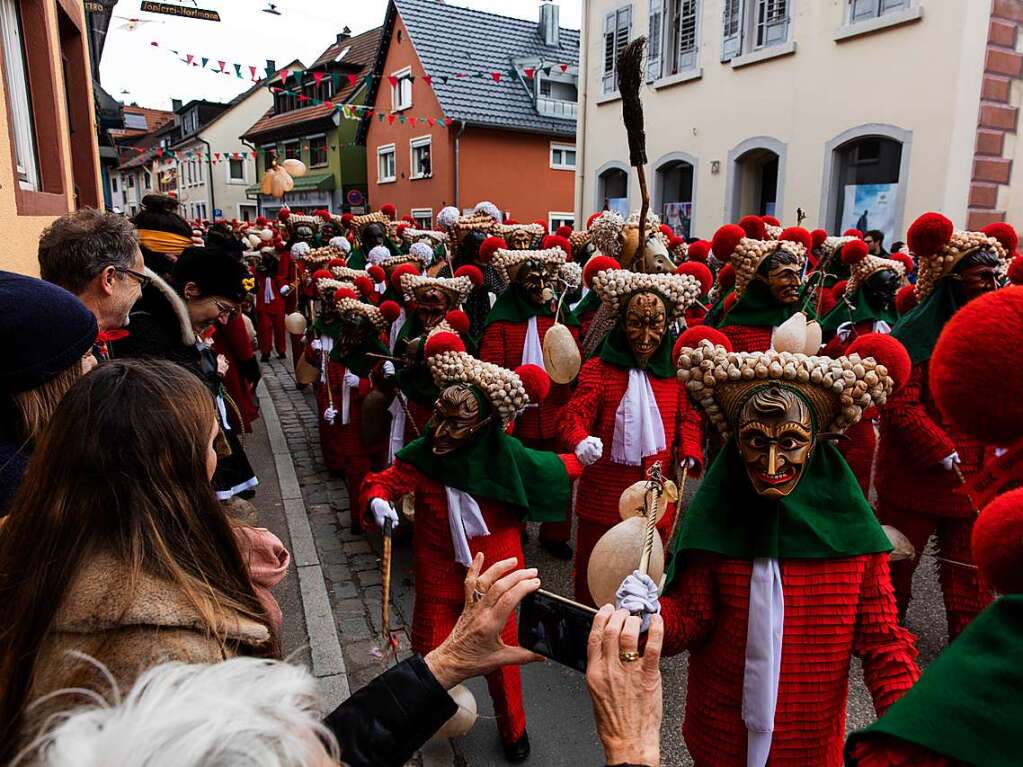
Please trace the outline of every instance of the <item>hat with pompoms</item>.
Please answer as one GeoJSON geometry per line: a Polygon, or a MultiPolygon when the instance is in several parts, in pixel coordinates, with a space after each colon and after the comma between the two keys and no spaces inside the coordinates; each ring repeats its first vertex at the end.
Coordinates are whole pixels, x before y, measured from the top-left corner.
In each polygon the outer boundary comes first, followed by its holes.
{"type": "Polygon", "coordinates": [[[1010,255],[1014,253],[1017,240],[1015,231],[1006,225],[992,224],[978,232],[956,231],[950,219],[939,213],[931,212],[921,215],[907,230],[907,243],[918,262],[918,276],[915,290],[918,301],[922,301],[933,292],[937,282],[952,273],[958,263],[966,256],[982,249],[992,251],[1006,269],[1010,255]]]}
{"type": "Polygon", "coordinates": [[[494,225],[492,232],[506,241],[511,249],[522,250],[529,249],[534,243],[545,235],[545,228],[537,223],[522,224],[499,223],[494,225]]]}
{"type": "Polygon", "coordinates": [[[689,261],[679,265],[676,270],[676,274],[683,274],[691,276],[697,280],[700,286],[701,292],[701,296],[707,294],[713,286],[714,280],[712,272],[706,264],[698,261],[689,261]]]}
{"type": "Polygon", "coordinates": [[[1016,489],[998,496],[982,510],[973,525],[971,547],[981,581],[985,587],[1002,595],[1023,593],[1023,567],[1019,566],[1023,558],[1023,489],[1016,489]]]}
{"type": "Polygon", "coordinates": [[[368,319],[378,331],[385,331],[389,326],[394,317],[388,318],[392,313],[389,308],[386,314],[382,308],[366,302],[359,299],[358,293],[354,287],[344,286],[333,293],[333,299],[339,313],[355,312],[362,315],[368,319]]]}
{"type": "Polygon", "coordinates": [[[592,277],[592,288],[614,315],[622,315],[631,297],[637,293],[652,292],[661,298],[670,317],[674,319],[682,317],[689,306],[697,301],[702,293],[701,283],[690,274],[645,274],[622,269],[611,269],[599,272],[592,277]]]}
{"type": "Polygon", "coordinates": [[[418,229],[410,226],[402,230],[401,237],[406,244],[410,245],[421,242],[428,244],[431,248],[448,242],[450,238],[446,232],[431,230],[418,229]]]}
{"type": "Polygon", "coordinates": [[[415,300],[418,295],[430,289],[437,289],[449,297],[452,306],[461,305],[468,297],[473,287],[472,281],[466,276],[459,276],[447,278],[435,277],[405,273],[400,276],[400,285],[405,301],[415,300]]]}
{"type": "Polygon", "coordinates": [[[548,264],[564,265],[566,261],[565,251],[558,247],[542,250],[524,250],[502,249],[496,250],[492,258],[491,264],[499,276],[506,284],[510,284],[519,267],[527,261],[533,260],[548,264]]]}
{"type": "Polygon", "coordinates": [[[901,278],[905,276],[905,266],[899,261],[869,254],[867,244],[862,240],[852,240],[843,247],[841,253],[841,261],[850,269],[850,276],[847,282],[845,293],[851,296],[855,294],[861,283],[865,282],[872,275],[881,271],[892,271],[901,278]]]}
{"type": "Polygon", "coordinates": [[[473,232],[478,232],[489,236],[493,231],[497,221],[488,215],[482,214],[472,214],[472,215],[459,217],[451,227],[452,233],[456,243],[460,243],[469,234],[473,232]]]}
{"type": "MultiPolygon", "coordinates": [[[[719,259],[728,261],[735,269],[735,278],[734,293],[740,299],[754,278],[761,264],[769,257],[780,251],[785,251],[796,257],[801,265],[806,261],[806,247],[799,242],[788,240],[780,240],[772,241],[749,238],[742,227],[734,225],[725,225],[716,232],[712,241],[712,250],[719,259]]],[[[747,217],[746,221],[757,217],[747,217]]]]}
{"type": "Polygon", "coordinates": [[[707,263],[711,250],[711,242],[704,240],[697,240],[687,245],[685,256],[688,260],[696,262],[707,263]]]}

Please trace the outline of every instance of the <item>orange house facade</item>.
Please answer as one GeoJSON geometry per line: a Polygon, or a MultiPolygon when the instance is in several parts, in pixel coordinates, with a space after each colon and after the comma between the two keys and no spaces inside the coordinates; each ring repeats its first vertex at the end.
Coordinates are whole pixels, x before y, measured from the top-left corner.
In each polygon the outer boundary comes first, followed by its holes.
{"type": "Polygon", "coordinates": [[[389,5],[375,71],[374,116],[364,124],[370,206],[375,209],[388,202],[395,205],[400,215],[412,215],[421,226],[432,228],[439,209],[451,205],[467,211],[484,199],[493,202],[510,218],[525,222],[542,220],[552,229],[562,224],[574,225],[576,83],[578,74],[578,31],[558,28],[556,5],[541,5],[539,24],[448,5],[433,0],[393,0],[389,5]]]}

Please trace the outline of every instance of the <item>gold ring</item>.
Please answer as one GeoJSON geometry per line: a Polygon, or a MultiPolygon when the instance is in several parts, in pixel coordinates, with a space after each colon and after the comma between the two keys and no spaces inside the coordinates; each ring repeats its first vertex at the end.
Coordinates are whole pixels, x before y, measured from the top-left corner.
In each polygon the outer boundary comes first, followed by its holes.
{"type": "Polygon", "coordinates": [[[485,597],[485,593],[480,591],[479,589],[474,587],[472,594],[472,603],[476,603],[480,601],[485,597]]]}
{"type": "Polygon", "coordinates": [[[640,659],[640,654],[636,651],[623,651],[619,653],[619,658],[621,662],[625,663],[629,663],[634,662],[640,659]]]}

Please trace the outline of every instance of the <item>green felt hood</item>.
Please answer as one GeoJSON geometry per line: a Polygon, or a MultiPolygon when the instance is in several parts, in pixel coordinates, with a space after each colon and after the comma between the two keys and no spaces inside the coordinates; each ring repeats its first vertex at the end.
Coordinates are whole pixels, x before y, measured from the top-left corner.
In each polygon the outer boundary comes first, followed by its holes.
{"type": "Polygon", "coordinates": [[[926,299],[904,315],[893,328],[892,335],[905,346],[913,364],[925,362],[929,359],[944,326],[960,307],[955,295],[953,281],[947,278],[942,278],[936,283],[932,292],[926,299]]]}
{"type": "Polygon", "coordinates": [[[799,301],[786,305],[779,304],[771,294],[768,285],[760,280],[752,280],[741,298],[737,300],[721,321],[718,327],[738,326],[777,327],[802,308],[799,301]]]}
{"type": "Polygon", "coordinates": [[[898,322],[898,314],[893,307],[886,309],[877,309],[870,303],[863,285],[859,285],[853,295],[846,300],[842,299],[835,308],[821,319],[821,326],[825,337],[836,332],[838,327],[847,322],[855,324],[865,321],[883,321],[893,326],[898,322]]]}
{"type": "MultiPolygon", "coordinates": [[[[554,317],[555,311],[549,302],[538,305],[529,300],[523,288],[517,283],[513,282],[500,295],[486,317],[484,328],[497,321],[505,321],[515,323],[526,321],[532,317],[554,317]]],[[[563,324],[571,326],[578,326],[579,322],[574,313],[563,307],[560,320],[563,324]]]]}
{"type": "Polygon", "coordinates": [[[633,368],[646,370],[649,374],[659,378],[673,378],[676,374],[675,367],[671,358],[674,339],[671,333],[666,330],[660,346],[649,359],[644,369],[640,367],[627,340],[623,326],[619,321],[603,341],[598,355],[602,361],[627,370],[633,368]]]}

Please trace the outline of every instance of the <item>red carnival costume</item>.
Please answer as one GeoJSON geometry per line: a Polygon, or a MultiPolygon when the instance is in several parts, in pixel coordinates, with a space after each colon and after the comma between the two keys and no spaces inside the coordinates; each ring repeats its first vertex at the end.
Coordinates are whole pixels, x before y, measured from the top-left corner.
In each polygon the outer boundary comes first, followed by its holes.
{"type": "MultiPolygon", "coordinates": [[[[287,249],[282,247],[273,252],[263,255],[263,268],[256,271],[256,300],[257,334],[260,351],[264,361],[268,360],[272,349],[275,348],[279,358],[283,359],[286,355],[285,330],[284,319],[286,311],[286,302],[281,290],[290,285],[291,259],[287,249]]],[[[290,286],[284,293],[290,293],[290,286]]]]}

